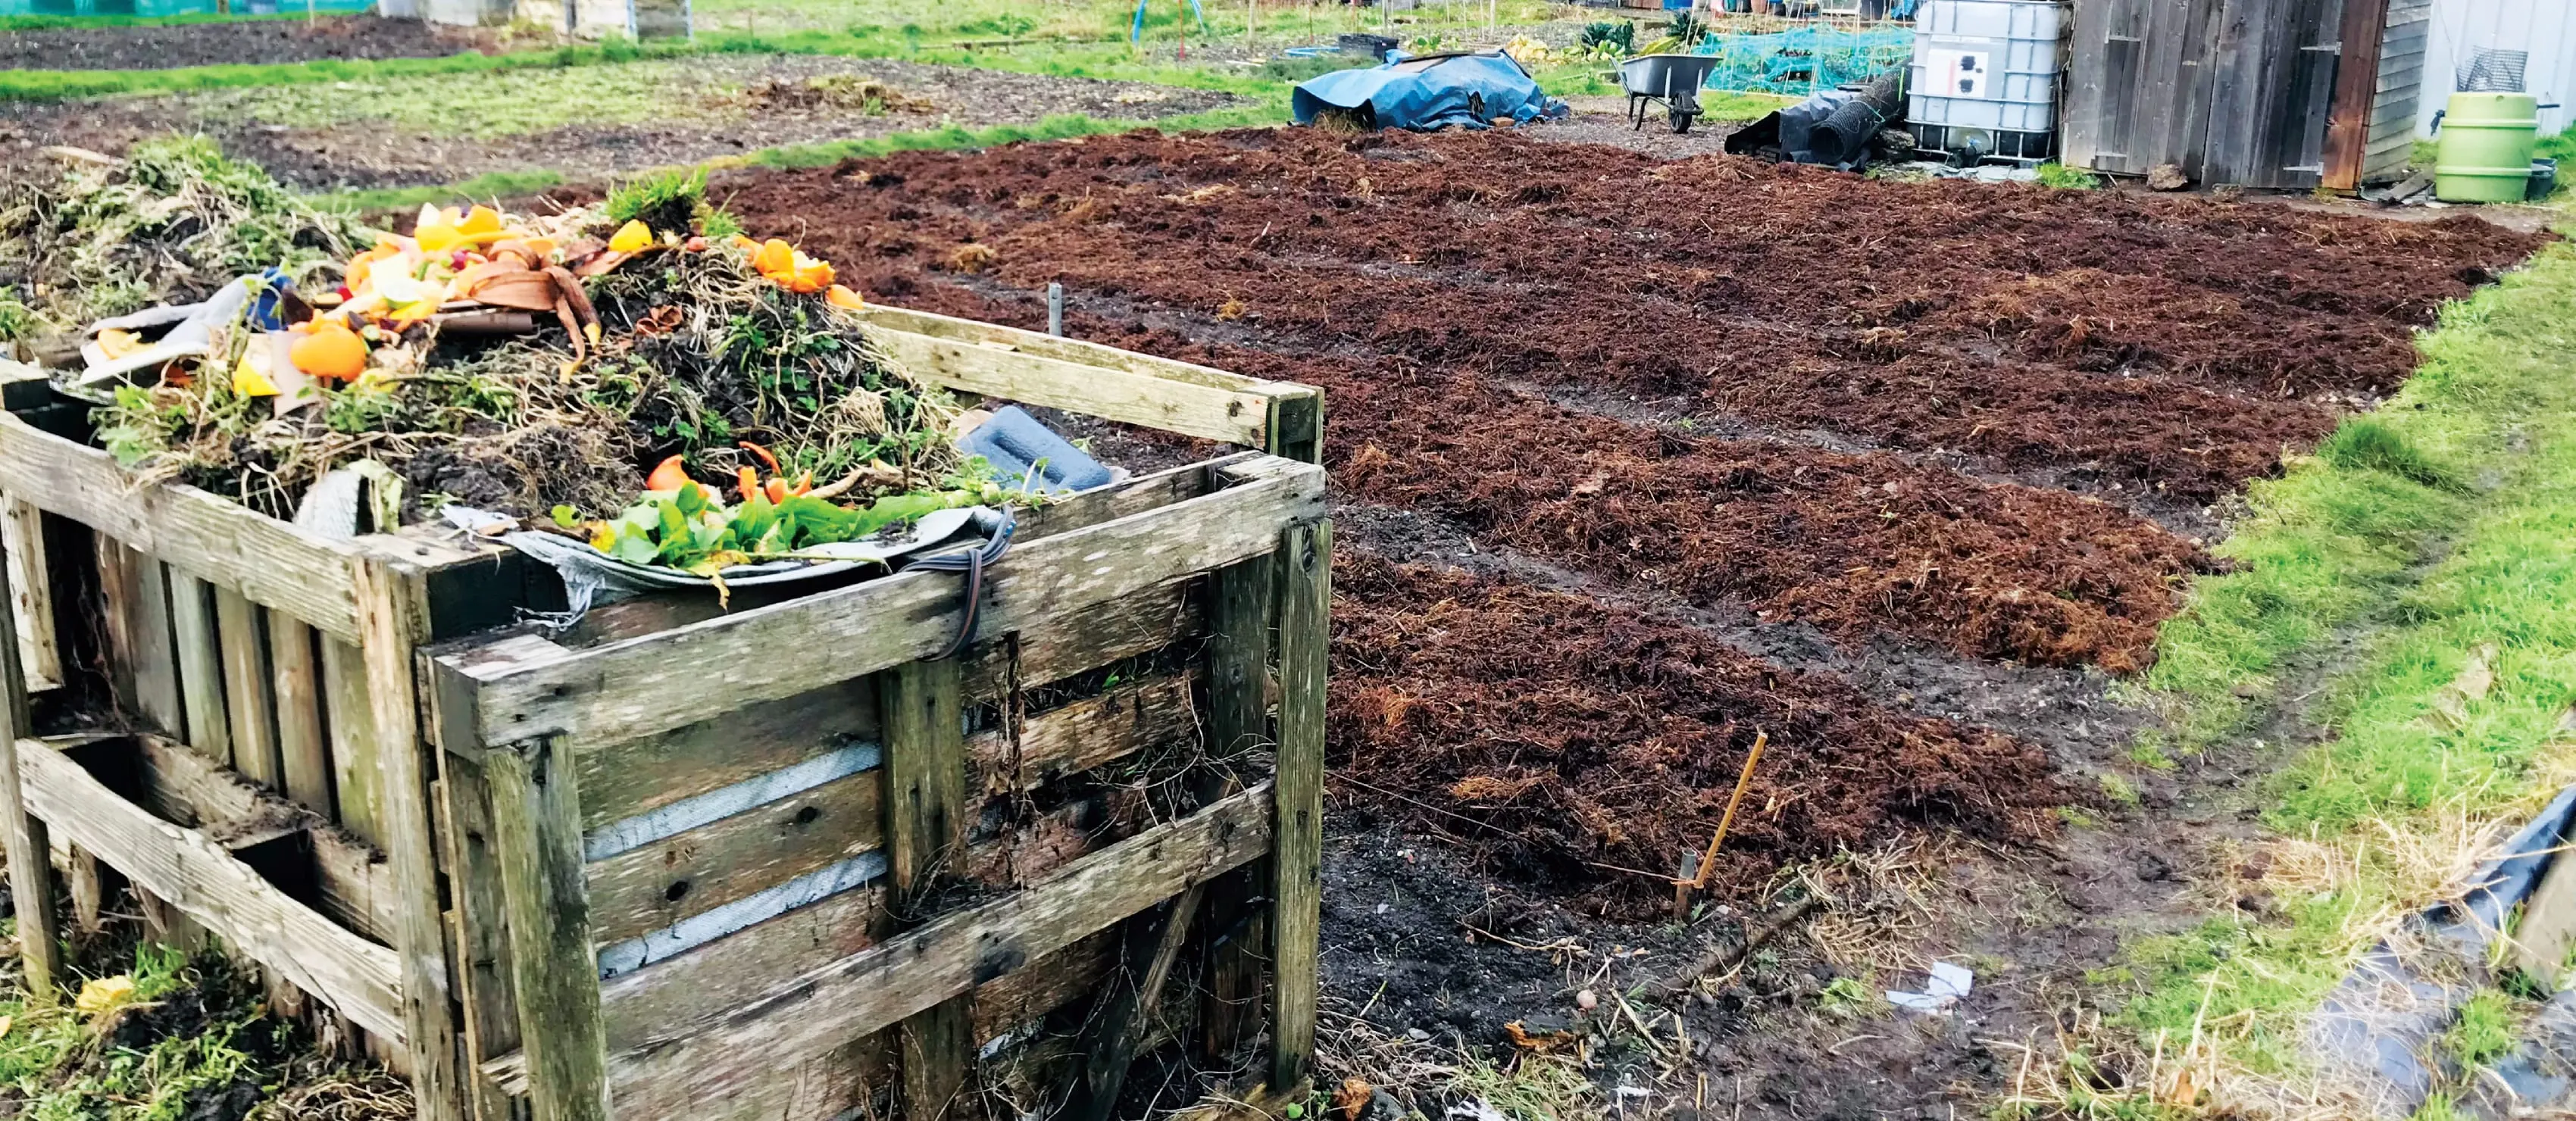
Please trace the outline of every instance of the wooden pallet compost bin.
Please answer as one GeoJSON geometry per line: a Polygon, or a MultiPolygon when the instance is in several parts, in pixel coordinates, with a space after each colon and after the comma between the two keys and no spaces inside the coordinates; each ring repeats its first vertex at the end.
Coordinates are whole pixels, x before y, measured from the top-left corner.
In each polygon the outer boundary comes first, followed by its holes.
{"type": "Polygon", "coordinates": [[[412,1077],[423,1118],[800,1118],[1114,1113],[1130,1061],[1157,1051],[1204,1063],[1255,1054],[1232,1088],[1302,1085],[1314,1031],[1329,528],[1317,455],[1323,402],[1316,390],[970,321],[879,307],[868,312],[883,349],[917,378],[973,395],[1046,406],[1252,449],[1146,474],[1023,512],[1011,553],[984,574],[971,644],[942,659],[965,614],[961,573],[912,571],[783,599],[665,595],[612,604],[552,636],[511,621],[561,588],[517,555],[416,532],[331,541],[184,485],[136,486],[86,435],[85,407],[18,385],[0,422],[0,493],[37,507],[62,663],[90,667],[115,716],[102,731],[40,735],[12,642],[1,642],[0,819],[33,984],[60,971],[53,903],[66,890],[82,922],[120,876],[168,931],[202,932],[412,1077]]]}

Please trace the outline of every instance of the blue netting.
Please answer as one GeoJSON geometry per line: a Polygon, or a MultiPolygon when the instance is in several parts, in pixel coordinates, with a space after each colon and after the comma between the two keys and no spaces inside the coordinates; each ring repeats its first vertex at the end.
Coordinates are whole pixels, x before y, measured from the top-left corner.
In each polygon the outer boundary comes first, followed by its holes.
{"type": "Polygon", "coordinates": [[[1866,81],[1909,64],[1915,34],[1911,26],[1884,24],[1858,30],[1840,30],[1820,25],[1767,34],[1709,34],[1691,52],[1721,59],[1704,83],[1703,89],[1797,95],[1866,81]]]}

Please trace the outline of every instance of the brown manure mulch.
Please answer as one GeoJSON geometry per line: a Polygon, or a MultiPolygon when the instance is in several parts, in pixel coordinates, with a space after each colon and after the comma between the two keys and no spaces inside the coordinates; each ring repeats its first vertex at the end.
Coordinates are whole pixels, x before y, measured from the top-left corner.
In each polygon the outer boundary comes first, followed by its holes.
{"type": "Polygon", "coordinates": [[[1546,891],[1598,885],[1593,897],[1608,913],[1640,918],[1669,903],[1678,856],[1707,846],[1757,734],[1769,742],[1713,871],[1714,889],[1732,896],[1754,889],[1786,862],[1868,846],[1902,828],[1953,827],[1999,839],[2044,836],[2054,818],[2046,810],[2074,799],[2041,751],[1995,733],[1889,713],[1838,680],[1782,671],[1690,630],[1570,595],[1348,552],[1337,559],[1330,758],[1348,796],[1453,835],[1495,876],[1546,891]]]}

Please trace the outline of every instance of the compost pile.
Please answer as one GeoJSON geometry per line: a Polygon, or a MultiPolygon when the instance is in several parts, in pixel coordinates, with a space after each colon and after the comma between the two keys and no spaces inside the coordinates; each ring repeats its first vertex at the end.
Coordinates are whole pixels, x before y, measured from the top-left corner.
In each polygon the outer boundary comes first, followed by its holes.
{"type": "Polygon", "coordinates": [[[254,166],[227,159],[206,138],[164,138],[136,144],[123,160],[77,152],[59,182],[13,182],[0,189],[0,343],[37,339],[162,303],[202,301],[235,276],[275,267],[299,283],[311,280],[371,240],[354,214],[314,206],[254,166]]]}
{"type": "Polygon", "coordinates": [[[702,177],[665,174],[625,185],[597,206],[542,216],[424,207],[408,233],[360,233],[352,217],[311,208],[245,165],[224,163],[217,190],[150,161],[76,168],[48,190],[26,193],[39,237],[98,248],[47,286],[50,319],[134,306],[133,287],[157,297],[212,301],[93,324],[74,391],[102,402],[94,415],[99,442],[148,481],[175,479],[292,519],[327,476],[358,474],[374,489],[364,513],[379,530],[461,504],[578,536],[618,559],[702,571],[862,536],[937,508],[976,504],[991,491],[950,443],[956,403],[913,383],[873,348],[855,311],[865,305],[830,268],[781,241],[753,242],[704,200],[702,177]],[[115,380],[99,373],[144,362],[115,380]],[[154,219],[191,214],[184,227],[154,219]]]}

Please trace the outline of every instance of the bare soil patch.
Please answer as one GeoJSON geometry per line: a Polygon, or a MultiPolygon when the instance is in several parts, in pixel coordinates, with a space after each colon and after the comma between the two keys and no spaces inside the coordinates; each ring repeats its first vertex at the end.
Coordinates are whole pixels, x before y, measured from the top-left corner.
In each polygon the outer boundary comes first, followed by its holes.
{"type": "Polygon", "coordinates": [[[118,27],[80,27],[0,31],[0,69],[51,70],[161,69],[226,64],[277,64],[329,59],[358,60],[444,56],[470,51],[495,54],[509,42],[501,33],[489,29],[444,27],[417,20],[396,20],[367,15],[325,17],[314,21],[278,19],[118,27]]]}

